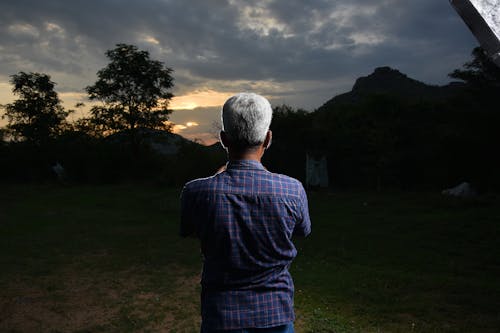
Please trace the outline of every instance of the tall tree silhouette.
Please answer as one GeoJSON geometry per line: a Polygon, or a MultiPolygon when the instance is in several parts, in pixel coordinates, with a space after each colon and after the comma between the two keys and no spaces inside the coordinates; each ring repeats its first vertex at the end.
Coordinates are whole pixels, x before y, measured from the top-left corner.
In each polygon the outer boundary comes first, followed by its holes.
{"type": "Polygon", "coordinates": [[[465,63],[461,69],[456,69],[448,75],[453,78],[459,79],[465,81],[471,88],[480,89],[495,90],[500,94],[500,68],[492,61],[481,47],[477,47],[473,49],[472,54],[473,59],[470,61],[465,63]]]}
{"type": "Polygon", "coordinates": [[[12,90],[14,94],[20,97],[13,102],[4,106],[5,114],[2,118],[7,118],[8,124],[6,127],[9,135],[16,139],[25,140],[37,144],[43,143],[60,133],[69,111],[65,111],[61,104],[57,94],[54,90],[55,83],[51,80],[49,75],[41,73],[31,73],[20,72],[11,76],[10,82],[14,86],[12,90]]]}
{"type": "Polygon", "coordinates": [[[133,131],[138,128],[161,129],[170,130],[170,126],[167,121],[171,112],[168,108],[169,102],[173,95],[170,91],[173,85],[172,69],[167,67],[160,61],[151,60],[148,52],[139,50],[135,45],[117,44],[115,49],[105,52],[110,61],[108,65],[97,72],[98,80],[92,85],[85,88],[91,100],[101,101],[102,105],[92,107],[91,112],[91,122],[102,131],[109,133],[125,130],[133,131]]]}

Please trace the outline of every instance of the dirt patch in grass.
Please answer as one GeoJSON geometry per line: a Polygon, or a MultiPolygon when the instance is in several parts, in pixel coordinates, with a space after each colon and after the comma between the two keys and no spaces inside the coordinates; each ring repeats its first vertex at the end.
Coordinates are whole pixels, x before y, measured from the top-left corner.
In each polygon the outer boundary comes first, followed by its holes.
{"type": "Polygon", "coordinates": [[[33,331],[54,332],[82,332],[86,331],[99,332],[117,331],[164,332],[190,332],[199,330],[199,275],[190,273],[179,267],[168,267],[146,271],[142,268],[134,268],[118,272],[91,272],[75,265],[59,269],[51,274],[36,278],[18,277],[2,284],[4,288],[0,295],[0,332],[29,332],[33,331]],[[161,285],[162,276],[167,274],[165,285],[161,285]]]}
{"type": "Polygon", "coordinates": [[[36,281],[20,280],[14,284],[7,287],[6,295],[0,296],[0,303],[3,310],[0,319],[0,330],[27,332],[32,331],[71,331],[80,330],[90,326],[99,326],[104,325],[115,315],[117,310],[110,305],[120,298],[120,292],[107,285],[81,277],[68,275],[67,273],[55,276],[47,276],[36,281]],[[66,280],[60,285],[56,285],[60,279],[66,280]]]}

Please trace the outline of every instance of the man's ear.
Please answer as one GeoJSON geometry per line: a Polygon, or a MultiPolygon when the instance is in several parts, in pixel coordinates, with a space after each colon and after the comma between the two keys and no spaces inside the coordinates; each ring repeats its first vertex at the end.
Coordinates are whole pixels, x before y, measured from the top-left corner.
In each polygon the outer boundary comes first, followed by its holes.
{"type": "Polygon", "coordinates": [[[263,144],[264,149],[268,149],[270,146],[272,142],[272,132],[271,130],[267,130],[269,131],[267,132],[266,137],[263,144]]]}
{"type": "Polygon", "coordinates": [[[229,141],[228,143],[228,140],[227,135],[222,129],[219,133],[220,142],[223,148],[226,149],[227,149],[229,141]]]}

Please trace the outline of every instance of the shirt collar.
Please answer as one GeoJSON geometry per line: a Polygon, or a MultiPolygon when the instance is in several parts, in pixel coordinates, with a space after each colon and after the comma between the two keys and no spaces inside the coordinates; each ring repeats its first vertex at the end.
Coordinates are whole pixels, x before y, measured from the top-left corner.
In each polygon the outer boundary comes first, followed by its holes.
{"type": "Polygon", "coordinates": [[[227,169],[254,169],[265,170],[264,166],[259,161],[253,160],[230,160],[227,164],[227,169]]]}

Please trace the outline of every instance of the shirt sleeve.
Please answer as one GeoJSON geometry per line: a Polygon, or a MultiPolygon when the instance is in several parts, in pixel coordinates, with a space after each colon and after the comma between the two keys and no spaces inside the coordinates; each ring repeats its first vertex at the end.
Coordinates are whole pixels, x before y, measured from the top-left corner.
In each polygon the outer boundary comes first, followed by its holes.
{"type": "Polygon", "coordinates": [[[300,185],[300,191],[299,204],[298,208],[299,212],[300,220],[297,221],[294,228],[293,235],[298,236],[306,236],[310,234],[311,230],[311,223],[309,214],[308,203],[307,195],[302,185],[300,185]]]}
{"type": "Polygon", "coordinates": [[[195,225],[194,219],[192,213],[193,212],[192,205],[192,196],[185,186],[182,191],[180,199],[181,203],[181,211],[180,232],[180,236],[183,237],[195,236],[195,225]]]}

